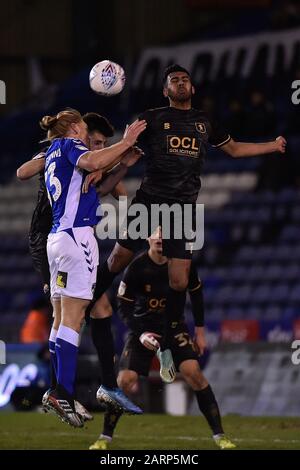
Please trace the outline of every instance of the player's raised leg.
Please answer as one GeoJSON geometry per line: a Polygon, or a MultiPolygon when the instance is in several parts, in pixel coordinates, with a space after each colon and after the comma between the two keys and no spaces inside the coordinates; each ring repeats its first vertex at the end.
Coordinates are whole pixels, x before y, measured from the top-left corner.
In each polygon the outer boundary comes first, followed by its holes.
{"type": "Polygon", "coordinates": [[[108,259],[102,266],[98,272],[97,277],[97,281],[94,298],[98,298],[100,294],[102,295],[92,307],[90,315],[91,317],[91,331],[93,340],[101,366],[101,385],[97,392],[97,400],[111,407],[115,406],[116,410],[120,409],[126,412],[136,414],[141,414],[142,410],[129,400],[124,393],[118,386],[116,380],[114,358],[115,354],[114,347],[114,343],[111,328],[111,322],[112,310],[110,305],[106,296],[101,294],[103,290],[105,291],[116,276],[120,272],[128,265],[133,256],[133,252],[123,247],[117,243],[108,259]]]}
{"type": "Polygon", "coordinates": [[[166,314],[163,336],[160,343],[161,345],[157,352],[157,356],[160,362],[160,377],[166,382],[173,382],[175,378],[176,374],[175,368],[170,347],[173,336],[173,329],[177,326],[178,322],[183,315],[186,298],[186,291],[188,284],[191,260],[187,259],[181,259],[171,258],[168,262],[169,287],[166,300],[165,316],[166,314]]]}

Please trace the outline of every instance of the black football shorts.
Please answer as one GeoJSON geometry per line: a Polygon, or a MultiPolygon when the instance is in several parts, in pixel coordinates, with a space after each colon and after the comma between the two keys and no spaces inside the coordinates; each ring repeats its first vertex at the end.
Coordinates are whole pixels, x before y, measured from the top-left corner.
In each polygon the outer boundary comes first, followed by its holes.
{"type": "MultiPolygon", "coordinates": [[[[139,375],[144,376],[148,376],[151,366],[152,360],[155,355],[155,352],[150,350],[143,346],[139,340],[139,336],[133,333],[130,333],[125,344],[120,360],[119,367],[120,370],[127,370],[127,369],[135,371],[139,375]]],[[[178,371],[181,363],[187,360],[198,360],[198,357],[194,349],[192,340],[191,339],[186,326],[184,323],[179,323],[175,329],[172,341],[171,349],[176,370],[178,371]]]]}
{"type": "MultiPolygon", "coordinates": [[[[162,242],[163,254],[166,258],[192,259],[193,253],[193,243],[195,239],[191,237],[195,230],[196,212],[196,208],[195,204],[190,204],[190,209],[189,226],[192,230],[186,229],[191,233],[187,234],[189,238],[186,237],[184,224],[186,223],[183,217],[179,217],[175,221],[175,217],[170,210],[170,229],[168,238],[163,238],[162,242]],[[179,235],[176,236],[175,231],[175,227],[179,228],[179,235]]],[[[148,247],[145,239],[141,238],[134,239],[130,234],[130,226],[136,216],[127,214],[127,218],[124,225],[120,228],[120,235],[117,241],[123,247],[135,253],[148,247]]],[[[177,203],[180,206],[183,212],[183,203],[168,201],[164,201],[155,197],[151,197],[143,191],[138,190],[128,209],[128,212],[134,204],[141,204],[146,207],[148,216],[147,231],[146,237],[151,236],[151,206],[164,204],[170,207],[177,203]]],[[[164,222],[162,214],[159,214],[159,225],[164,227],[164,222]]]]}

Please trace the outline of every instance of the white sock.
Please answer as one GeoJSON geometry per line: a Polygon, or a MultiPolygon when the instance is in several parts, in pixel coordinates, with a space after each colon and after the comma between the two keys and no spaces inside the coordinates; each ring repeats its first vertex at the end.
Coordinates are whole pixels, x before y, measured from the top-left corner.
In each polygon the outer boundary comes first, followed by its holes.
{"type": "Polygon", "coordinates": [[[111,442],[112,441],[112,437],[111,436],[103,435],[105,434],[100,434],[99,439],[103,439],[109,441],[107,442],[111,442]]]}

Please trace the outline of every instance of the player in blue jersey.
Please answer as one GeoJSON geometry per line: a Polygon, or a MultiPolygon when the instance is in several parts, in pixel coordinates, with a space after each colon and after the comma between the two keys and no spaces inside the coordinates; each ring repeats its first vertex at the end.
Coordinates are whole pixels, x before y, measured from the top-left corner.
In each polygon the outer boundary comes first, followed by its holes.
{"type": "MultiPolygon", "coordinates": [[[[47,252],[47,238],[52,226],[52,212],[46,189],[44,174],[45,162],[45,154],[48,146],[32,159],[23,164],[17,171],[17,177],[21,180],[25,180],[39,174],[39,188],[37,204],[33,214],[29,237],[30,243],[30,251],[34,266],[41,276],[44,284],[44,292],[50,295],[50,276],[47,252]]],[[[90,324],[93,341],[99,357],[102,384],[100,388],[101,398],[105,388],[110,404],[113,400],[117,407],[121,406],[122,410],[126,412],[131,412],[134,405],[117,386],[114,368],[114,360],[107,360],[109,356],[106,352],[108,348],[114,349],[111,331],[110,319],[112,308],[106,294],[104,294],[91,314],[90,324]],[[104,349],[104,354],[98,353],[104,349]]],[[[126,190],[121,180],[125,175],[129,166],[133,165],[141,155],[140,150],[135,147],[130,149],[115,168],[106,172],[100,170],[88,173],[84,182],[83,189],[85,193],[90,183],[96,185],[97,191],[101,197],[109,193],[117,198],[127,195],[126,190]]],[[[107,139],[113,135],[114,129],[108,120],[99,114],[89,112],[82,117],[88,128],[90,150],[99,150],[107,146],[107,139]]],[[[44,394],[42,402],[44,410],[48,412],[48,398],[50,391],[56,387],[56,364],[55,343],[59,323],[54,318],[49,340],[49,348],[51,355],[51,388],[44,394]]],[[[75,399],[75,410],[87,420],[92,419],[92,415],[75,399]]],[[[102,402],[102,398],[98,400],[102,402]]]]}
{"type": "MultiPolygon", "coordinates": [[[[75,410],[73,395],[80,327],[83,320],[86,308],[93,296],[93,289],[95,284],[99,257],[97,244],[92,228],[100,221],[97,215],[98,199],[95,187],[90,186],[87,193],[82,193],[82,186],[85,175],[84,169],[89,172],[106,168],[120,161],[123,155],[135,142],[138,136],[146,127],[145,121],[136,121],[127,128],[121,141],[105,149],[89,152],[87,126],[78,112],[70,109],[61,112],[54,116],[45,116],[41,122],[41,127],[47,131],[47,137],[51,144],[46,154],[45,171],[45,181],[50,202],[52,206],[53,224],[48,238],[47,249],[51,277],[50,286],[55,318],[60,320],[55,345],[57,360],[57,388],[49,394],[48,403],[51,409],[65,421],[76,427],[81,427],[84,423],[75,410]]],[[[136,412],[141,411],[136,407],[136,412]]]]}

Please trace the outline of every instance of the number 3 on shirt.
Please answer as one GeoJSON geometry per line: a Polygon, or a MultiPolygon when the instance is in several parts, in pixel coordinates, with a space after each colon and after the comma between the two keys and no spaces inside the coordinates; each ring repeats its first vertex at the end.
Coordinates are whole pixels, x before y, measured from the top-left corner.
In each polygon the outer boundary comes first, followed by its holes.
{"type": "MultiPolygon", "coordinates": [[[[51,192],[51,194],[53,201],[57,201],[61,194],[62,189],[61,184],[59,180],[55,175],[54,177],[54,172],[56,167],[56,163],[52,162],[49,166],[45,174],[47,180],[49,176],[49,179],[50,187],[54,186],[55,190],[54,192],[51,192]]],[[[48,196],[51,203],[51,198],[49,197],[50,195],[48,190],[48,196]]]]}

